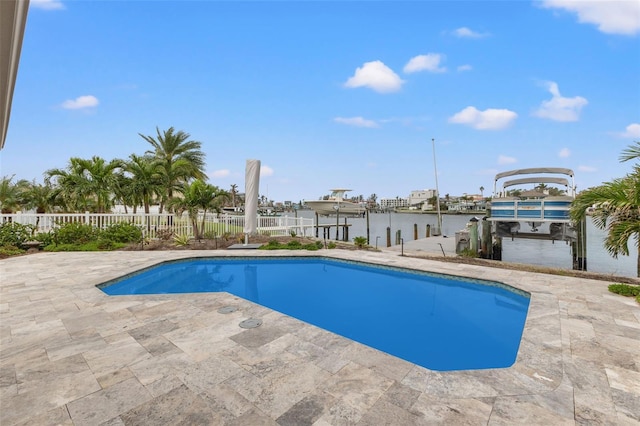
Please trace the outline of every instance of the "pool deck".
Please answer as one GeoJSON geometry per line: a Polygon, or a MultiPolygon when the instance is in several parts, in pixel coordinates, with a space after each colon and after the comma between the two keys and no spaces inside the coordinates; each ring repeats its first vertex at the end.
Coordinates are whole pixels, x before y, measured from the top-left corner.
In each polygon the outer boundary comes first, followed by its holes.
{"type": "Polygon", "coordinates": [[[391,249],[378,252],[327,250],[316,252],[273,252],[249,250],[215,251],[160,251],[91,253],[43,253],[0,260],[0,425],[127,425],[420,425],[425,424],[478,425],[523,424],[549,425],[580,424],[640,425],[640,308],[634,300],[609,293],[605,282],[403,257],[391,249]],[[499,281],[531,292],[530,308],[516,363],[510,368],[454,372],[440,372],[428,370],[226,293],[140,296],[107,296],[94,285],[165,260],[207,255],[224,256],[320,255],[499,281]],[[237,325],[248,318],[262,319],[262,327],[244,330],[237,325]],[[226,314],[217,312],[223,306],[236,306],[239,310],[226,314]]]}

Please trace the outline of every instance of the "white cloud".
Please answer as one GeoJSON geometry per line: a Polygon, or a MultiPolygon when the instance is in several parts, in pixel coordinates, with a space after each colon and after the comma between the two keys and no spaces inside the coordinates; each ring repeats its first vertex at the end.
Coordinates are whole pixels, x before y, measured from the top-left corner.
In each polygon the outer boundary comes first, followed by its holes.
{"type": "Polygon", "coordinates": [[[486,34],[477,32],[470,29],[466,27],[462,27],[453,31],[454,35],[460,38],[480,38],[485,37],[488,35],[486,34]]]}
{"type": "Polygon", "coordinates": [[[589,173],[598,171],[597,170],[595,167],[594,167],[582,165],[581,164],[578,168],[578,171],[589,173]]]}
{"type": "Polygon", "coordinates": [[[445,59],[444,55],[439,54],[435,53],[428,53],[430,54],[420,55],[416,56],[410,59],[408,63],[404,66],[403,71],[406,73],[412,73],[421,71],[438,72],[446,72],[446,67],[440,67],[441,62],[445,59]]]}
{"type": "Polygon", "coordinates": [[[558,152],[558,156],[561,158],[566,158],[570,156],[571,155],[571,151],[567,148],[563,148],[558,152]]]}
{"type": "Polygon", "coordinates": [[[210,177],[215,178],[224,178],[230,176],[231,173],[230,170],[226,169],[221,169],[215,171],[210,174],[210,177]]]}
{"type": "Polygon", "coordinates": [[[488,109],[481,111],[472,106],[470,106],[465,108],[451,117],[447,120],[451,123],[468,125],[479,130],[499,130],[507,127],[517,118],[517,114],[515,112],[505,109],[488,109]]]}
{"type": "Polygon", "coordinates": [[[65,109],[78,109],[89,108],[97,106],[99,102],[97,98],[91,95],[87,95],[83,96],[80,96],[75,99],[71,100],[67,100],[62,103],[61,107],[65,109]]]}
{"type": "Polygon", "coordinates": [[[266,177],[271,176],[274,174],[274,170],[270,167],[266,165],[261,165],[260,173],[260,177],[266,177]]]}
{"type": "Polygon", "coordinates": [[[498,164],[503,165],[512,164],[517,162],[517,160],[516,158],[503,155],[499,155],[498,160],[498,164]]]}
{"type": "Polygon", "coordinates": [[[457,67],[457,71],[461,72],[468,71],[472,70],[472,66],[468,64],[466,64],[457,67]]]}
{"type": "Polygon", "coordinates": [[[60,10],[65,9],[64,4],[59,0],[30,0],[30,7],[46,10],[60,10]]]}
{"type": "Polygon", "coordinates": [[[378,123],[372,120],[366,119],[360,116],[356,117],[352,117],[348,118],[340,117],[333,118],[335,122],[348,125],[359,127],[375,128],[379,127],[378,123]]]}
{"type": "Polygon", "coordinates": [[[640,9],[637,0],[625,1],[587,1],[565,0],[543,0],[542,7],[553,9],[562,9],[577,14],[579,23],[595,24],[600,32],[611,34],[634,35],[640,32],[640,9]]]}
{"type": "Polygon", "coordinates": [[[398,75],[381,61],[378,60],[364,63],[362,67],[357,68],[353,76],[349,78],[344,85],[349,88],[368,87],[379,93],[388,93],[398,91],[404,82],[398,75]]]}
{"type": "Polygon", "coordinates": [[[640,138],[640,124],[638,123],[632,123],[625,128],[625,132],[621,133],[620,135],[621,137],[630,138],[640,138]]]}
{"type": "Polygon", "coordinates": [[[575,121],[579,120],[580,110],[589,103],[585,98],[578,96],[571,98],[561,96],[557,83],[553,82],[546,82],[545,84],[548,90],[552,95],[551,99],[547,101],[543,101],[541,105],[533,114],[538,117],[550,119],[556,121],[564,122],[575,121]]]}

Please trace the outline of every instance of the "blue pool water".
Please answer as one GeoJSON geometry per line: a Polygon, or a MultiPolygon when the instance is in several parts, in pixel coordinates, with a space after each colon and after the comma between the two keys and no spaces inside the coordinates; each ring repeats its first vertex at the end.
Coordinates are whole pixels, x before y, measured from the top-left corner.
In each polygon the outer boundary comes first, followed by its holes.
{"type": "Polygon", "coordinates": [[[365,264],[319,258],[199,258],[165,263],[99,286],[108,295],[210,292],[225,291],[430,369],[444,371],[509,367],[515,362],[529,304],[527,293],[508,290],[502,284],[365,264]]]}

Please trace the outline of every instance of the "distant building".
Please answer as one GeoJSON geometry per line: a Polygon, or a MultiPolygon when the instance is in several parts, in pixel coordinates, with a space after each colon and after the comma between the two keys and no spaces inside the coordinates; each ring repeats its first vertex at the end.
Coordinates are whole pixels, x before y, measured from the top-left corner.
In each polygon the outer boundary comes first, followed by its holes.
{"type": "Polygon", "coordinates": [[[422,190],[415,190],[410,193],[408,200],[409,207],[420,207],[424,204],[429,203],[429,199],[434,197],[436,194],[436,189],[424,189],[422,190]]]}
{"type": "Polygon", "coordinates": [[[395,197],[397,198],[384,198],[380,199],[380,207],[383,209],[405,208],[409,206],[409,200],[406,198],[395,197]]]}

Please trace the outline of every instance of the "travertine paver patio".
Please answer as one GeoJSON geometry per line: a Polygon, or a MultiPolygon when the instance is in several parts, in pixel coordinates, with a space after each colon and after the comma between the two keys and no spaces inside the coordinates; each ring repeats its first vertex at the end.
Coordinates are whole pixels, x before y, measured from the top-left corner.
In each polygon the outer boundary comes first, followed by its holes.
{"type": "MultiPolygon", "coordinates": [[[[46,253],[0,260],[0,425],[43,424],[111,425],[128,424],[328,425],[493,424],[640,424],[640,307],[631,299],[609,293],[605,282],[408,258],[391,252],[324,250],[317,254],[500,281],[531,292],[530,309],[517,361],[511,368],[457,372],[433,372],[226,293],[109,297],[94,285],[161,261],[192,256],[275,255],[271,252],[240,251],[183,252],[46,253]],[[250,317],[263,319],[263,326],[245,331],[237,324],[250,317]],[[228,314],[217,313],[220,306],[237,305],[238,311],[228,314]]],[[[314,253],[288,252],[274,254],[309,255],[314,253]]]]}

